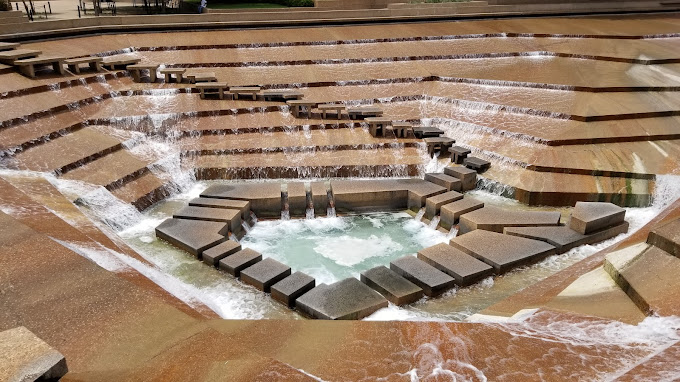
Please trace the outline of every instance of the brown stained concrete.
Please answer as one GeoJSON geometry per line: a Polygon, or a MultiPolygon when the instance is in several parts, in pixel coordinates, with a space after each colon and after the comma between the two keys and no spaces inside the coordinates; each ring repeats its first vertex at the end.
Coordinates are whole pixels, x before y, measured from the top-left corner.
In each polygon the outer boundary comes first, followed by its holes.
{"type": "Polygon", "coordinates": [[[677,367],[677,360],[680,359],[680,342],[674,342],[662,351],[654,355],[648,359],[642,360],[627,371],[622,375],[617,375],[617,380],[623,382],[631,382],[638,381],[643,379],[658,380],[668,377],[667,370],[671,370],[677,367]]]}

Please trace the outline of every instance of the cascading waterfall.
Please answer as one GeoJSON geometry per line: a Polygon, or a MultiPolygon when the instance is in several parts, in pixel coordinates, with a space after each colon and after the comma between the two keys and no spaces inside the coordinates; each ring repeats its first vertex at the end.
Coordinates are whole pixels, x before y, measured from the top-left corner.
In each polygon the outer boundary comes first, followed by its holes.
{"type": "Polygon", "coordinates": [[[328,217],[332,218],[337,216],[336,213],[334,197],[332,189],[329,183],[327,190],[328,205],[327,210],[327,217],[328,217]]]}
{"type": "Polygon", "coordinates": [[[311,188],[311,184],[309,183],[305,183],[306,201],[306,219],[314,219],[315,215],[313,198],[311,188]]]}
{"type": "Polygon", "coordinates": [[[425,214],[426,210],[423,206],[415,216],[414,219],[419,222],[420,222],[425,214]]]}
{"type": "Polygon", "coordinates": [[[433,229],[437,229],[438,226],[441,218],[438,214],[437,216],[433,217],[431,221],[430,220],[429,228],[433,229]]]}

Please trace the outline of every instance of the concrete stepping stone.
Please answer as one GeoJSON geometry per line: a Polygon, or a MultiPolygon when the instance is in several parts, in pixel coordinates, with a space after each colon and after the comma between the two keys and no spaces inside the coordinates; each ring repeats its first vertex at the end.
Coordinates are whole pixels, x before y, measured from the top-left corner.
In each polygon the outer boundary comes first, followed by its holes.
{"type": "Polygon", "coordinates": [[[629,224],[624,221],[623,223],[597,231],[591,234],[585,235],[573,230],[569,226],[546,227],[509,227],[504,229],[505,234],[543,241],[556,247],[556,254],[562,254],[576,247],[587,244],[595,244],[611,238],[628,231],[629,224]]]}
{"type": "Polygon", "coordinates": [[[426,200],[426,216],[431,219],[440,213],[440,209],[443,205],[451,203],[463,199],[463,194],[455,191],[450,191],[431,197],[426,200]]]}
{"type": "Polygon", "coordinates": [[[380,309],[388,306],[388,301],[377,292],[365,284],[355,278],[351,277],[329,285],[322,284],[306,293],[297,299],[296,304],[297,310],[310,317],[319,319],[342,320],[356,320],[361,319],[371,314],[380,309]]]}
{"type": "Polygon", "coordinates": [[[462,191],[462,184],[461,180],[451,176],[445,174],[435,173],[430,173],[425,175],[425,180],[430,182],[441,186],[447,189],[447,191],[462,191]]]}
{"type": "Polygon", "coordinates": [[[191,206],[186,206],[173,214],[173,217],[177,219],[183,219],[222,222],[227,223],[230,229],[230,232],[237,233],[241,230],[241,212],[237,210],[222,209],[191,206]]]}
{"type": "Polygon", "coordinates": [[[298,271],[271,286],[271,297],[275,300],[291,308],[295,307],[297,298],[311,290],[315,287],[315,279],[304,273],[298,271]]]}
{"type": "Polygon", "coordinates": [[[223,184],[213,185],[207,188],[200,196],[209,198],[230,199],[250,201],[250,208],[257,216],[270,217],[279,217],[281,210],[281,185],[277,182],[268,182],[266,183],[223,184]]]}
{"type": "Polygon", "coordinates": [[[514,267],[532,263],[556,253],[556,247],[541,241],[533,240],[515,236],[507,235],[485,230],[476,230],[466,234],[455,238],[451,240],[450,244],[468,254],[492,266],[497,274],[504,273],[514,267]]]}
{"type": "Polygon", "coordinates": [[[405,305],[416,301],[423,297],[424,292],[421,288],[406,279],[395,272],[384,266],[378,266],[361,273],[361,281],[384,296],[389,301],[397,305],[405,305]]]}
{"type": "Polygon", "coordinates": [[[220,260],[241,250],[242,248],[240,244],[232,240],[227,240],[213,247],[203,251],[202,256],[203,263],[213,266],[217,266],[220,260]]]}
{"type": "Polygon", "coordinates": [[[485,207],[465,214],[460,217],[459,235],[467,234],[469,232],[480,229],[502,233],[505,227],[549,226],[558,226],[562,215],[558,212],[548,211],[526,211],[508,210],[491,206],[485,206],[485,207]]]}
{"type": "Polygon", "coordinates": [[[466,286],[471,284],[493,273],[493,268],[489,265],[447,244],[441,243],[418,251],[417,258],[427,263],[454,278],[457,285],[466,286]]]}
{"type": "Polygon", "coordinates": [[[672,255],[680,258],[680,218],[657,228],[648,234],[647,243],[651,244],[667,252],[672,255]]]}
{"type": "Polygon", "coordinates": [[[478,172],[479,173],[481,173],[485,171],[490,167],[491,163],[488,161],[475,157],[468,157],[463,160],[463,164],[467,167],[478,172]]]}
{"type": "Polygon", "coordinates": [[[262,255],[254,250],[246,248],[220,260],[218,264],[220,269],[236,277],[239,277],[241,271],[249,267],[262,260],[262,255]]]}
{"type": "Polygon", "coordinates": [[[477,181],[477,172],[473,170],[466,167],[460,166],[449,166],[444,168],[444,174],[451,176],[458,179],[462,181],[462,187],[461,191],[464,192],[475,189],[477,181]]]}
{"type": "Polygon", "coordinates": [[[461,164],[463,164],[464,159],[470,154],[471,154],[471,150],[460,146],[452,146],[454,147],[450,147],[448,151],[449,151],[452,163],[461,164]]]}
{"type": "Polygon", "coordinates": [[[283,264],[276,260],[271,258],[266,258],[245,269],[240,272],[240,278],[242,282],[251,285],[264,292],[269,294],[271,286],[287,277],[291,275],[291,269],[288,265],[283,264]]]}
{"type": "Polygon", "coordinates": [[[484,203],[469,197],[463,197],[465,198],[441,206],[440,211],[440,216],[441,218],[440,223],[442,227],[449,229],[454,225],[457,224],[461,215],[480,209],[484,207],[484,203]]]}
{"type": "Polygon", "coordinates": [[[0,381],[57,381],[68,372],[67,364],[63,355],[26,328],[22,326],[0,332],[0,373],[0,381]]]}
{"type": "Polygon", "coordinates": [[[611,203],[595,202],[577,202],[572,213],[569,223],[570,228],[582,234],[588,234],[603,228],[622,223],[625,217],[625,210],[622,208],[611,203]]]}
{"type": "Polygon", "coordinates": [[[236,209],[241,211],[241,220],[248,220],[250,217],[250,202],[243,200],[218,199],[214,198],[208,198],[198,197],[200,198],[195,198],[189,201],[188,205],[192,206],[213,208],[236,209]]]}
{"type": "Polygon", "coordinates": [[[228,224],[221,222],[204,221],[169,218],[156,227],[155,232],[157,237],[163,240],[198,257],[207,249],[215,246],[227,240],[225,236],[228,232],[228,224]]]}
{"type": "Polygon", "coordinates": [[[390,263],[390,269],[423,289],[425,295],[432,297],[441,294],[455,285],[455,279],[417,258],[409,255],[395,260],[390,263]]]}

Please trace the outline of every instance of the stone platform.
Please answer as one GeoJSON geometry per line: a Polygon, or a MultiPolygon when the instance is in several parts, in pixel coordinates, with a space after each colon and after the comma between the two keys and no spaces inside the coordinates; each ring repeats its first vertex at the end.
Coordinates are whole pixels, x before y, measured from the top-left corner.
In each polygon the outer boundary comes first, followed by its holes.
{"type": "Polygon", "coordinates": [[[455,280],[451,277],[428,264],[420,260],[414,256],[405,256],[390,263],[390,269],[413,283],[423,289],[426,296],[433,297],[439,295],[454,286],[455,280]]]}
{"type": "Polygon", "coordinates": [[[329,285],[321,284],[298,298],[296,302],[296,306],[297,310],[313,318],[333,320],[355,320],[360,319],[369,315],[381,308],[387,307],[387,300],[374,290],[355,278],[348,278],[329,285]]]}
{"type": "Polygon", "coordinates": [[[166,220],[155,229],[156,236],[161,239],[196,256],[200,257],[203,251],[227,240],[226,236],[229,230],[229,226],[225,223],[221,222],[179,219],[172,218],[166,220]]]}
{"type": "Polygon", "coordinates": [[[417,258],[427,263],[454,278],[457,285],[466,286],[471,284],[493,273],[493,268],[485,263],[447,244],[442,243],[437,245],[420,250],[417,254],[417,258]]]}
{"type": "Polygon", "coordinates": [[[557,226],[560,222],[561,214],[557,212],[522,211],[501,209],[501,208],[490,206],[485,207],[465,214],[460,217],[460,221],[459,236],[475,230],[486,230],[501,233],[505,227],[549,226],[557,226]]]}
{"type": "Polygon", "coordinates": [[[395,305],[402,305],[411,303],[416,301],[424,295],[422,289],[388,268],[384,266],[378,266],[361,273],[361,281],[373,289],[377,291],[395,305]]]}
{"type": "Polygon", "coordinates": [[[62,354],[39,338],[25,327],[18,327],[0,332],[0,380],[9,382],[18,381],[57,381],[68,372],[66,360],[62,354]]]}

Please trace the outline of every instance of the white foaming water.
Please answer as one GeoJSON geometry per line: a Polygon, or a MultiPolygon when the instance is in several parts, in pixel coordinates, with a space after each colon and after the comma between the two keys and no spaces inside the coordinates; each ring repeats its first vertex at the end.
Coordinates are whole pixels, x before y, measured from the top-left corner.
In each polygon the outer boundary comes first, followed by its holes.
{"type": "Polygon", "coordinates": [[[347,235],[337,237],[329,237],[321,240],[323,243],[313,248],[316,252],[342,266],[351,267],[356,265],[371,257],[387,257],[395,252],[403,250],[403,246],[386,235],[377,236],[373,234],[367,238],[358,238],[347,235]],[[351,247],[354,250],[348,251],[351,247]]]}

